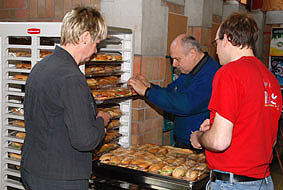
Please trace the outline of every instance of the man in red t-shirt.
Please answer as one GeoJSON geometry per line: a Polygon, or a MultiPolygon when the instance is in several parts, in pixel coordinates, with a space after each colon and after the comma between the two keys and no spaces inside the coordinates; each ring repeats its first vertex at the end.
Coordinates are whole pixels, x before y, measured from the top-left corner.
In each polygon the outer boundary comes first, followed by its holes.
{"type": "Polygon", "coordinates": [[[212,190],[221,188],[236,189],[274,189],[270,175],[269,164],[272,159],[272,151],[277,137],[278,121],[281,113],[282,105],[282,98],[280,86],[277,80],[273,75],[254,55],[253,51],[258,35],[258,29],[254,19],[244,14],[234,13],[225,20],[218,29],[215,40],[217,47],[217,53],[222,67],[216,74],[213,81],[213,88],[212,95],[209,106],[210,113],[210,120],[205,120],[201,126],[199,131],[194,132],[191,136],[191,143],[196,148],[206,148],[207,165],[211,170],[210,180],[207,187],[212,190]]]}

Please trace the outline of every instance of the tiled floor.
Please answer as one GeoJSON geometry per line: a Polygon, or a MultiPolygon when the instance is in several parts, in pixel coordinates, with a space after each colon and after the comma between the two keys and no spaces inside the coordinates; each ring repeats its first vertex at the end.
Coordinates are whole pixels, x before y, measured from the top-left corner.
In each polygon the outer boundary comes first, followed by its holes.
{"type": "Polygon", "coordinates": [[[274,190],[283,190],[283,173],[281,172],[279,164],[277,158],[274,153],[274,158],[272,163],[271,166],[271,175],[273,180],[274,186],[274,190]]]}

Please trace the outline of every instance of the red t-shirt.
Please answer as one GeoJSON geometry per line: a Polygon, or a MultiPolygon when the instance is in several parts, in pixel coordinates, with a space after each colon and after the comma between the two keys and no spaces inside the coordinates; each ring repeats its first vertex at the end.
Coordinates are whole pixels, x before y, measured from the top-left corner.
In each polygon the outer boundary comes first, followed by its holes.
{"type": "Polygon", "coordinates": [[[272,148],[277,136],[278,122],[281,113],[282,105],[282,98],[280,86],[277,80],[269,70],[255,57],[243,57],[235,61],[229,63],[225,65],[217,72],[213,81],[213,88],[211,100],[209,106],[211,113],[210,118],[212,124],[216,112],[233,123],[233,131],[231,144],[224,152],[216,153],[207,150],[206,152],[208,167],[211,169],[215,169],[256,178],[263,178],[266,170],[266,177],[270,174],[268,163],[272,160],[272,148]]]}

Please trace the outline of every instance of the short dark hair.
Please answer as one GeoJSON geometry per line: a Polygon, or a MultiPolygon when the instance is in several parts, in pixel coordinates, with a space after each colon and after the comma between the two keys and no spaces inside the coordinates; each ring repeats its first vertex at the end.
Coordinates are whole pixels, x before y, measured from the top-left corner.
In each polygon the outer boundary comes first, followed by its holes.
{"type": "Polygon", "coordinates": [[[233,46],[237,46],[243,48],[247,47],[250,48],[255,49],[255,45],[258,38],[258,28],[255,20],[251,16],[251,15],[239,13],[233,13],[225,19],[221,25],[219,31],[218,35],[218,39],[222,40],[224,38],[224,34],[226,34],[228,39],[230,43],[231,42],[233,46]]]}
{"type": "Polygon", "coordinates": [[[200,52],[202,51],[201,48],[200,44],[199,43],[193,36],[185,35],[181,40],[182,47],[183,47],[185,51],[189,51],[192,48],[194,48],[200,52]]]}

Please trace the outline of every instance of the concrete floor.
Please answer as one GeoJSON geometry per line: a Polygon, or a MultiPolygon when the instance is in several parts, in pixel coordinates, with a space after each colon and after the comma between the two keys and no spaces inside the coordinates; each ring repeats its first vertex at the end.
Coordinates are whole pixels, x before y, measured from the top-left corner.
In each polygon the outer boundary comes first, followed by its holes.
{"type": "Polygon", "coordinates": [[[271,175],[273,180],[274,186],[274,190],[283,190],[283,174],[281,170],[277,159],[276,154],[274,154],[274,158],[271,165],[271,175]]]}

